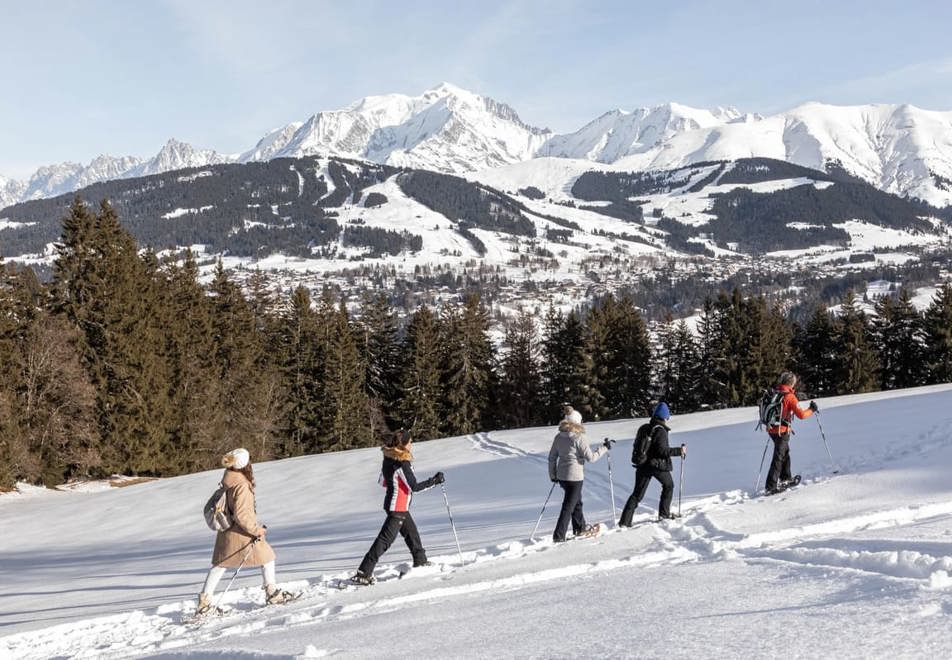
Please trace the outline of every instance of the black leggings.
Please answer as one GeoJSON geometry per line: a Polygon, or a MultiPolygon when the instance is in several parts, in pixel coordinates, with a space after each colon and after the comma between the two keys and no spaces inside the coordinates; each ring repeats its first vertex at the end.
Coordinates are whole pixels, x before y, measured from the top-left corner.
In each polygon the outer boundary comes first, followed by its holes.
{"type": "Polygon", "coordinates": [[[388,512],[387,516],[381,529],[371,547],[363,559],[358,569],[360,573],[366,576],[372,575],[374,569],[381,556],[387,551],[395,540],[398,533],[403,536],[412,556],[415,565],[424,564],[427,560],[426,553],[421,541],[416,525],[409,512],[388,512]]]}

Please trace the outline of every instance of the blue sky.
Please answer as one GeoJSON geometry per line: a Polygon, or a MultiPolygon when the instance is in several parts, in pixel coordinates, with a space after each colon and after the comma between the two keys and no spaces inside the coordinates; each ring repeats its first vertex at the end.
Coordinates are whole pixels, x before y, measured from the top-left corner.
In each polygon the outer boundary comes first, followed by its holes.
{"type": "Polygon", "coordinates": [[[445,80],[511,104],[531,124],[570,132],[606,110],[675,101],[696,106],[731,105],[747,111],[770,113],[812,100],[834,103],[905,102],[931,109],[952,109],[952,2],[719,1],[705,2],[613,1],[440,2],[180,0],[0,1],[0,175],[25,177],[40,165],[70,160],[85,162],[99,154],[151,156],[170,136],[227,153],[249,148],[267,130],[368,95],[395,92],[416,94],[445,80]]]}

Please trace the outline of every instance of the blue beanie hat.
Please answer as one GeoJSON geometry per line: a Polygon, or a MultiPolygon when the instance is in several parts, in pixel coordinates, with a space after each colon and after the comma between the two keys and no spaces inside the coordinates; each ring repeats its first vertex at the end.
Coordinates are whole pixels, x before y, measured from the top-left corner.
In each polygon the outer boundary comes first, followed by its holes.
{"type": "Polygon", "coordinates": [[[659,402],[655,408],[652,414],[653,417],[663,420],[669,420],[671,415],[669,408],[665,402],[659,402]]]}

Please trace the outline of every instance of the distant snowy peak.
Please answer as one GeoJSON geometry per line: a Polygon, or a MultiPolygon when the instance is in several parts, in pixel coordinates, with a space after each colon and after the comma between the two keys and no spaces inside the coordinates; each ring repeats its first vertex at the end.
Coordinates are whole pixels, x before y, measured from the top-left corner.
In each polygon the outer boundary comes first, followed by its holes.
{"type": "Polygon", "coordinates": [[[649,149],[622,157],[613,162],[617,167],[640,171],[655,169],[670,169],[698,162],[756,157],[776,158],[815,169],[825,170],[833,166],[840,167],[885,191],[919,198],[939,206],[952,205],[952,112],[938,112],[923,110],[910,105],[880,105],[836,106],[809,102],[786,112],[767,117],[722,123],[676,133],[649,149]]]}
{"type": "Polygon", "coordinates": [[[303,126],[303,122],[292,122],[292,123],[272,131],[267,134],[256,144],[254,148],[241,154],[238,159],[240,162],[261,161],[269,160],[273,158],[286,147],[293,138],[296,132],[303,126]]]}
{"type": "Polygon", "coordinates": [[[171,138],[155,157],[128,171],[124,176],[129,177],[145,176],[174,170],[233,162],[237,159],[232,156],[220,154],[212,150],[201,150],[187,144],[171,138]]]}
{"type": "Polygon", "coordinates": [[[43,198],[67,193],[100,181],[123,177],[127,171],[139,165],[141,161],[133,157],[114,157],[101,154],[85,166],[78,163],[68,162],[56,165],[40,167],[22,187],[18,201],[43,198]]]}
{"type": "Polygon", "coordinates": [[[657,106],[641,108],[632,111],[616,110],[606,113],[574,133],[553,137],[544,144],[537,155],[590,160],[605,163],[611,163],[627,156],[643,153],[682,133],[747,119],[756,120],[757,115],[744,115],[734,108],[699,109],[674,103],[670,103],[657,106]]]}
{"type": "Polygon", "coordinates": [[[315,114],[296,130],[284,148],[276,152],[277,156],[297,157],[319,154],[327,154],[367,159],[376,162],[454,172],[467,172],[530,159],[550,132],[525,124],[511,106],[444,83],[415,97],[399,94],[366,97],[340,110],[315,114]]]}

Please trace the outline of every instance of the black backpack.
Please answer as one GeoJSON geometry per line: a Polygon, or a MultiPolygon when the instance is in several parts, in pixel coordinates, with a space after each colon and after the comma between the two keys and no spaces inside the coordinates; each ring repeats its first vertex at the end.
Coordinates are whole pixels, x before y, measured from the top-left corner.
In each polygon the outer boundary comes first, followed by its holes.
{"type": "Polygon", "coordinates": [[[785,393],[776,389],[765,389],[761,396],[759,404],[759,422],[756,428],[759,429],[765,426],[768,428],[781,426],[781,418],[784,394],[785,393]]]}
{"type": "Polygon", "coordinates": [[[634,467],[638,467],[648,462],[649,456],[648,456],[653,439],[653,433],[651,423],[645,423],[639,428],[634,441],[631,461],[634,467]]]}

